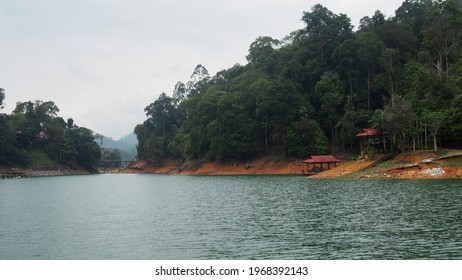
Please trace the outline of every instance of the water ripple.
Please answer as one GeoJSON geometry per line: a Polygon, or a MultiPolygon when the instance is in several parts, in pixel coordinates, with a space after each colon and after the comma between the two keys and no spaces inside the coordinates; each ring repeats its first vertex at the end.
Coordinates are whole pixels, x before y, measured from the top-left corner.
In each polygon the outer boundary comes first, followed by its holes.
{"type": "Polygon", "coordinates": [[[185,176],[134,175],[104,175],[55,178],[40,178],[6,181],[0,189],[0,259],[462,259],[462,180],[403,181],[360,181],[312,180],[300,177],[260,176],[189,177],[185,176]]]}

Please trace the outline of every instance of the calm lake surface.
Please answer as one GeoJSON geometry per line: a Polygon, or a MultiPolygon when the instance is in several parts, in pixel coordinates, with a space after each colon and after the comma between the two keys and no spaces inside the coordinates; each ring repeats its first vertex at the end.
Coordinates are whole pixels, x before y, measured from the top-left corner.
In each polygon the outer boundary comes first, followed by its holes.
{"type": "Polygon", "coordinates": [[[82,176],[0,180],[0,259],[462,259],[462,180],[313,180],[305,177],[267,176],[209,176],[137,175],[96,175],[82,176]]]}

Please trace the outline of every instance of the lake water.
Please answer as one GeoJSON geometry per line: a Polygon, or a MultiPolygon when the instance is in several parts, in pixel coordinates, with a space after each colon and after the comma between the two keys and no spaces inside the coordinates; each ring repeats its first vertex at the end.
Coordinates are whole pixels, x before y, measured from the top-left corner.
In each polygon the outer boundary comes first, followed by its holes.
{"type": "Polygon", "coordinates": [[[315,180],[304,177],[287,176],[196,176],[150,175],[96,175],[86,176],[56,177],[0,180],[0,259],[462,259],[462,180],[315,180]]]}

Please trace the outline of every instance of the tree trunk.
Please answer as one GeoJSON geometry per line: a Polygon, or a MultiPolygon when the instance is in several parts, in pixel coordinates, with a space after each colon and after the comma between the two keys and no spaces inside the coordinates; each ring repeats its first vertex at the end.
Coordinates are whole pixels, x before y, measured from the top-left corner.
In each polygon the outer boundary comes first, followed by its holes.
{"type": "Polygon", "coordinates": [[[265,127],[265,131],[264,129],[265,135],[265,145],[267,151],[268,148],[268,136],[267,132],[268,122],[268,114],[266,114],[265,127]]]}
{"type": "Polygon", "coordinates": [[[437,143],[437,139],[436,135],[434,136],[433,137],[434,147],[434,151],[437,152],[438,150],[437,143]]]}
{"type": "Polygon", "coordinates": [[[286,137],[286,127],[285,120],[283,120],[283,124],[282,122],[283,127],[282,131],[283,135],[282,134],[283,138],[283,155],[286,156],[287,154],[286,139],[285,135],[286,137]]]}
{"type": "Polygon", "coordinates": [[[406,136],[404,131],[402,131],[403,143],[403,148],[402,146],[403,151],[406,151],[407,149],[406,136]]]}
{"type": "Polygon", "coordinates": [[[394,152],[396,144],[396,136],[394,133],[392,136],[391,151],[392,152],[394,152]]]}
{"type": "Polygon", "coordinates": [[[368,71],[368,81],[367,85],[368,89],[367,87],[368,103],[368,113],[372,112],[371,111],[371,97],[372,81],[370,71],[368,71]]]}

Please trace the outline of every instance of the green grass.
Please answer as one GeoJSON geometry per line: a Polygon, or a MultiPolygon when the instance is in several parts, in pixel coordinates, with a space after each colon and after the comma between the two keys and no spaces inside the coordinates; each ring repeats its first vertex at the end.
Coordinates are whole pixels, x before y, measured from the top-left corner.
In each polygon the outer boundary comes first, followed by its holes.
{"type": "Polygon", "coordinates": [[[386,169],[389,169],[394,168],[400,165],[399,163],[393,160],[391,160],[381,163],[376,166],[367,168],[367,169],[347,174],[341,176],[338,178],[348,179],[357,178],[370,174],[374,174],[386,169]]]}
{"type": "Polygon", "coordinates": [[[462,166],[462,157],[453,157],[455,158],[451,158],[447,160],[447,165],[452,166],[462,166]]]}
{"type": "Polygon", "coordinates": [[[31,151],[27,152],[30,162],[31,165],[53,165],[57,164],[57,162],[48,157],[44,152],[36,150],[31,151]]]}

